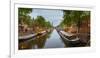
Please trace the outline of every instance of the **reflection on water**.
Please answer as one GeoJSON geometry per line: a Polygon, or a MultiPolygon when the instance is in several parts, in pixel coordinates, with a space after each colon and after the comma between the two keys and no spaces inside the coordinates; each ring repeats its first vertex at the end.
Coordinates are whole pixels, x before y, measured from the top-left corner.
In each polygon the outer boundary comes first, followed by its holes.
{"type": "Polygon", "coordinates": [[[64,44],[60,38],[60,37],[56,30],[54,29],[52,33],[51,32],[51,36],[47,39],[45,44],[45,48],[57,48],[64,47],[64,44]]]}
{"type": "Polygon", "coordinates": [[[28,40],[23,42],[19,42],[19,49],[31,49],[44,48],[59,48],[64,47],[64,44],[60,38],[60,37],[56,30],[55,29],[51,32],[50,32],[43,36],[39,36],[35,38],[37,39],[34,40],[30,39],[32,40],[28,40]]]}
{"type": "Polygon", "coordinates": [[[37,36],[33,41],[33,39],[21,42],[19,42],[19,49],[30,49],[43,48],[45,44],[46,39],[50,37],[51,32],[49,32],[49,33],[42,36],[37,36]]]}
{"type": "MultiPolygon", "coordinates": [[[[79,43],[72,45],[74,44],[67,44],[69,43],[65,41],[67,40],[62,39],[59,35],[57,31],[54,29],[54,30],[48,33],[46,33],[43,35],[36,36],[35,38],[31,38],[31,39],[24,41],[19,41],[19,45],[18,45],[20,50],[27,49],[35,49],[48,48],[57,48],[70,47],[79,47],[87,45],[85,44],[81,43],[83,44],[79,43]]],[[[86,38],[84,37],[80,36],[83,38],[86,38]]]]}

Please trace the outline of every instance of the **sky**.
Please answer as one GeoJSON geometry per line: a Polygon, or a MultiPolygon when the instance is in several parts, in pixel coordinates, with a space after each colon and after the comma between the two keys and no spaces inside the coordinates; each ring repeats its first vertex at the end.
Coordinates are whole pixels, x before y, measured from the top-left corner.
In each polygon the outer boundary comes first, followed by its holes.
{"type": "Polygon", "coordinates": [[[46,20],[47,21],[51,21],[49,22],[53,23],[53,26],[56,26],[60,24],[60,23],[63,19],[63,11],[61,10],[57,10],[45,9],[32,9],[32,13],[30,13],[30,15],[32,18],[36,18],[38,16],[43,16],[46,20]]]}

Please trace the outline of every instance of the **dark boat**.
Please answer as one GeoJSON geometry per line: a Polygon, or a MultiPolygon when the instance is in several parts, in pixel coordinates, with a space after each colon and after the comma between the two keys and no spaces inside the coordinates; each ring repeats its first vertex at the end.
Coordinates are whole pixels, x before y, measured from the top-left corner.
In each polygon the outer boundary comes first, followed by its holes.
{"type": "Polygon", "coordinates": [[[68,44],[73,44],[71,45],[79,44],[80,43],[80,39],[77,34],[65,33],[67,32],[61,31],[57,31],[61,38],[68,44]]]}
{"type": "Polygon", "coordinates": [[[55,28],[63,41],[65,44],[69,44],[67,46],[71,45],[70,46],[72,47],[73,46],[90,46],[90,33],[78,33],[74,34],[62,31],[63,30],[59,28],[55,28]]]}

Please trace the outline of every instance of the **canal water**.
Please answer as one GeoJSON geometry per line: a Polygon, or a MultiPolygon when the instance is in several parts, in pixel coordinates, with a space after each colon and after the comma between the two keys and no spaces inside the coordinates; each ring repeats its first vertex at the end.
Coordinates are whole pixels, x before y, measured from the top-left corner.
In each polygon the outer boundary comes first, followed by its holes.
{"type": "Polygon", "coordinates": [[[64,47],[64,44],[56,30],[55,28],[51,34],[51,36],[47,39],[44,47],[47,48],[59,48],[64,47]]]}
{"type": "Polygon", "coordinates": [[[53,31],[43,36],[39,36],[34,39],[36,40],[32,40],[32,39],[27,41],[21,42],[19,42],[19,49],[23,49],[21,50],[26,49],[36,49],[49,48],[61,48],[65,47],[65,45],[57,32],[56,29],[53,29],[53,31]]]}
{"type": "MultiPolygon", "coordinates": [[[[54,30],[48,33],[42,34],[43,35],[37,36],[35,38],[31,38],[29,40],[26,40],[26,41],[19,41],[18,47],[19,47],[19,50],[24,50],[24,49],[43,49],[43,48],[46,49],[46,48],[82,47],[82,46],[86,46],[86,44],[85,43],[77,43],[77,44],[68,44],[66,40],[63,39],[59,36],[58,32],[56,31],[56,29],[53,29],[54,30]]],[[[83,38],[86,38],[85,36],[83,38]]],[[[90,46],[90,44],[88,46],[90,46]]],[[[81,38],[81,37],[80,37],[81,38]]],[[[88,37],[87,38],[88,38],[88,37]]]]}

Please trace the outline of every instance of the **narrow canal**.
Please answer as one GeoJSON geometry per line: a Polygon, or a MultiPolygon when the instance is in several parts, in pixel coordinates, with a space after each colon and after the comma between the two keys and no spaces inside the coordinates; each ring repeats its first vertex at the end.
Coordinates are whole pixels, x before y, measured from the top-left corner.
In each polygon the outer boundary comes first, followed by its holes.
{"type": "Polygon", "coordinates": [[[34,39],[36,40],[30,40],[22,42],[19,42],[19,49],[35,49],[48,48],[61,48],[65,47],[65,45],[57,32],[56,29],[53,29],[53,31],[43,36],[39,36],[34,39]]]}
{"type": "Polygon", "coordinates": [[[43,49],[50,48],[58,48],[71,47],[79,47],[87,45],[83,43],[72,44],[68,44],[67,41],[61,38],[56,30],[57,29],[53,29],[51,32],[43,34],[34,38],[30,38],[29,40],[23,41],[19,41],[18,47],[19,45],[19,50],[30,49],[42,49],[45,48],[43,49]]]}
{"type": "Polygon", "coordinates": [[[52,32],[50,37],[46,40],[45,45],[44,47],[47,48],[59,48],[64,47],[64,44],[56,30],[55,28],[53,31],[54,32],[52,32]]]}

